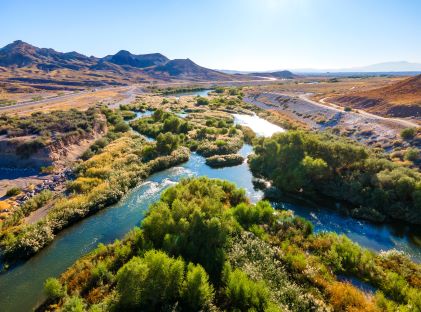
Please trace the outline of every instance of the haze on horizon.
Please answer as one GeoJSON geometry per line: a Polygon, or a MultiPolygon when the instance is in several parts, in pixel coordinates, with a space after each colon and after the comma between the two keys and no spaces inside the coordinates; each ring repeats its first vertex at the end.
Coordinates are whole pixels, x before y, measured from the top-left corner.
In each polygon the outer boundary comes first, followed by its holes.
{"type": "Polygon", "coordinates": [[[70,3],[49,0],[33,1],[18,1],[0,0],[2,35],[0,39],[0,47],[19,39],[40,47],[46,47],[65,52],[73,51],[101,57],[124,49],[136,54],[159,52],[171,58],[189,58],[199,64],[210,68],[238,70],[265,70],[309,68],[322,69],[348,68],[392,61],[405,61],[421,63],[421,2],[415,0],[400,2],[389,0],[384,1],[304,0],[228,0],[199,1],[187,0],[173,1],[169,0],[149,1],[86,1],[76,0],[70,3]]]}

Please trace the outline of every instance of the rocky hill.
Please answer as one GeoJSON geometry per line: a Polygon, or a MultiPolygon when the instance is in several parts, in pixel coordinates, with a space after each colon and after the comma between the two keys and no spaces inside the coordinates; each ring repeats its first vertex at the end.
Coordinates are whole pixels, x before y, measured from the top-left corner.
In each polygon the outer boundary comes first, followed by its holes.
{"type": "Polygon", "coordinates": [[[232,76],[227,74],[205,68],[198,65],[189,59],[174,59],[176,60],[171,60],[159,66],[150,69],[149,73],[156,78],[162,77],[181,79],[206,80],[204,81],[215,80],[233,80],[232,76]]]}
{"type": "Polygon", "coordinates": [[[331,101],[346,106],[367,110],[367,111],[383,115],[399,117],[421,117],[421,74],[413,77],[403,79],[403,80],[384,87],[374,89],[360,92],[353,92],[329,99],[331,101]]]}
{"type": "Polygon", "coordinates": [[[109,62],[118,65],[126,66],[125,65],[137,68],[144,68],[153,66],[158,65],[162,65],[168,62],[170,60],[163,55],[159,53],[148,54],[140,55],[135,55],[125,50],[122,50],[115,54],[116,55],[111,55],[107,56],[100,60],[102,62],[109,62]]]}
{"type": "Polygon", "coordinates": [[[98,62],[97,58],[85,56],[76,52],[61,53],[52,49],[40,48],[31,45],[22,41],[18,40],[0,49],[0,66],[9,67],[26,67],[35,66],[42,70],[53,70],[59,68],[67,68],[77,70],[88,68],[98,62]]]}

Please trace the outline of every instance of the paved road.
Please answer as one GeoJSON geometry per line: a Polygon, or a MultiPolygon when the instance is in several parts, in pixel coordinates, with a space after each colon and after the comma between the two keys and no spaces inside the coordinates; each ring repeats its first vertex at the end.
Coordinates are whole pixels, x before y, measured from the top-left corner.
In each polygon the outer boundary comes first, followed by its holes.
{"type": "Polygon", "coordinates": [[[57,96],[40,100],[38,101],[26,101],[22,102],[12,105],[1,107],[0,106],[0,111],[5,111],[17,108],[21,108],[26,107],[37,105],[48,104],[52,102],[54,102],[58,100],[63,100],[71,98],[80,95],[92,92],[93,91],[88,90],[84,91],[74,92],[60,96],[57,96]]]}

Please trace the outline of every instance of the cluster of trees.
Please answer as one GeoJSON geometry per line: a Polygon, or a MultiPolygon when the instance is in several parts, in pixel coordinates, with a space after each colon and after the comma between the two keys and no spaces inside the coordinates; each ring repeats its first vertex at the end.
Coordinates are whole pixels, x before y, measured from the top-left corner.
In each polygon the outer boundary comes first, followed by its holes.
{"type": "Polygon", "coordinates": [[[274,211],[268,202],[260,202],[255,205],[249,203],[244,192],[228,182],[203,178],[182,180],[178,185],[165,190],[159,201],[152,205],[140,228],[132,230],[125,239],[107,246],[101,245],[90,255],[80,260],[61,276],[61,280],[49,279],[45,285],[48,301],[43,307],[47,309],[57,304],[63,308],[76,305],[87,311],[141,310],[146,311],[192,311],[207,310],[250,311],[394,311],[419,311],[421,307],[421,266],[412,262],[403,254],[396,252],[377,254],[361,248],[345,237],[330,233],[313,234],[309,221],[295,217],[290,211],[274,211]],[[335,274],[339,273],[353,276],[362,279],[378,288],[375,296],[368,296],[350,284],[338,281],[335,274]]]}
{"type": "Polygon", "coordinates": [[[394,163],[381,156],[377,155],[371,150],[359,144],[334,136],[298,131],[290,131],[285,133],[275,135],[271,138],[261,139],[255,144],[255,155],[250,161],[250,168],[256,174],[269,178],[281,190],[289,192],[298,192],[310,195],[324,195],[351,204],[351,208],[360,207],[351,211],[357,215],[381,221],[384,216],[417,224],[421,223],[421,175],[416,171],[394,163]]]}
{"type": "MultiPolygon", "coordinates": [[[[228,154],[236,153],[241,147],[245,137],[242,131],[242,127],[233,127],[231,119],[207,117],[206,114],[195,113],[189,120],[185,120],[172,113],[157,109],[152,116],[139,119],[132,122],[131,125],[135,130],[144,135],[156,138],[158,142],[159,148],[163,154],[171,152],[178,144],[182,144],[197,152],[201,155],[208,157],[215,155],[228,154]]],[[[247,133],[248,140],[254,135],[250,129],[247,133]]]]}
{"type": "Polygon", "coordinates": [[[173,134],[185,134],[192,129],[192,124],[191,126],[189,122],[182,119],[171,113],[163,111],[162,109],[156,109],[151,117],[141,118],[134,121],[130,123],[131,127],[138,132],[150,137],[156,138],[159,134],[167,132],[171,132],[173,134]]]}

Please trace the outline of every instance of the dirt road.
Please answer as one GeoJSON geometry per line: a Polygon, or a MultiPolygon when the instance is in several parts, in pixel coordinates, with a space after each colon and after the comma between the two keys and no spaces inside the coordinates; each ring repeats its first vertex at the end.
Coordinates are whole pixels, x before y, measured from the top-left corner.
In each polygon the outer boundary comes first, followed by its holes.
{"type": "Polygon", "coordinates": [[[289,94],[270,92],[251,95],[245,98],[245,101],[264,109],[278,111],[291,118],[302,122],[314,129],[336,128],[344,134],[358,141],[368,145],[382,146],[387,149],[390,148],[394,141],[399,139],[401,130],[408,127],[417,127],[418,125],[410,121],[394,118],[387,118],[364,112],[354,111],[347,112],[342,108],[335,106],[317,102],[309,99],[307,94],[289,94]]]}

